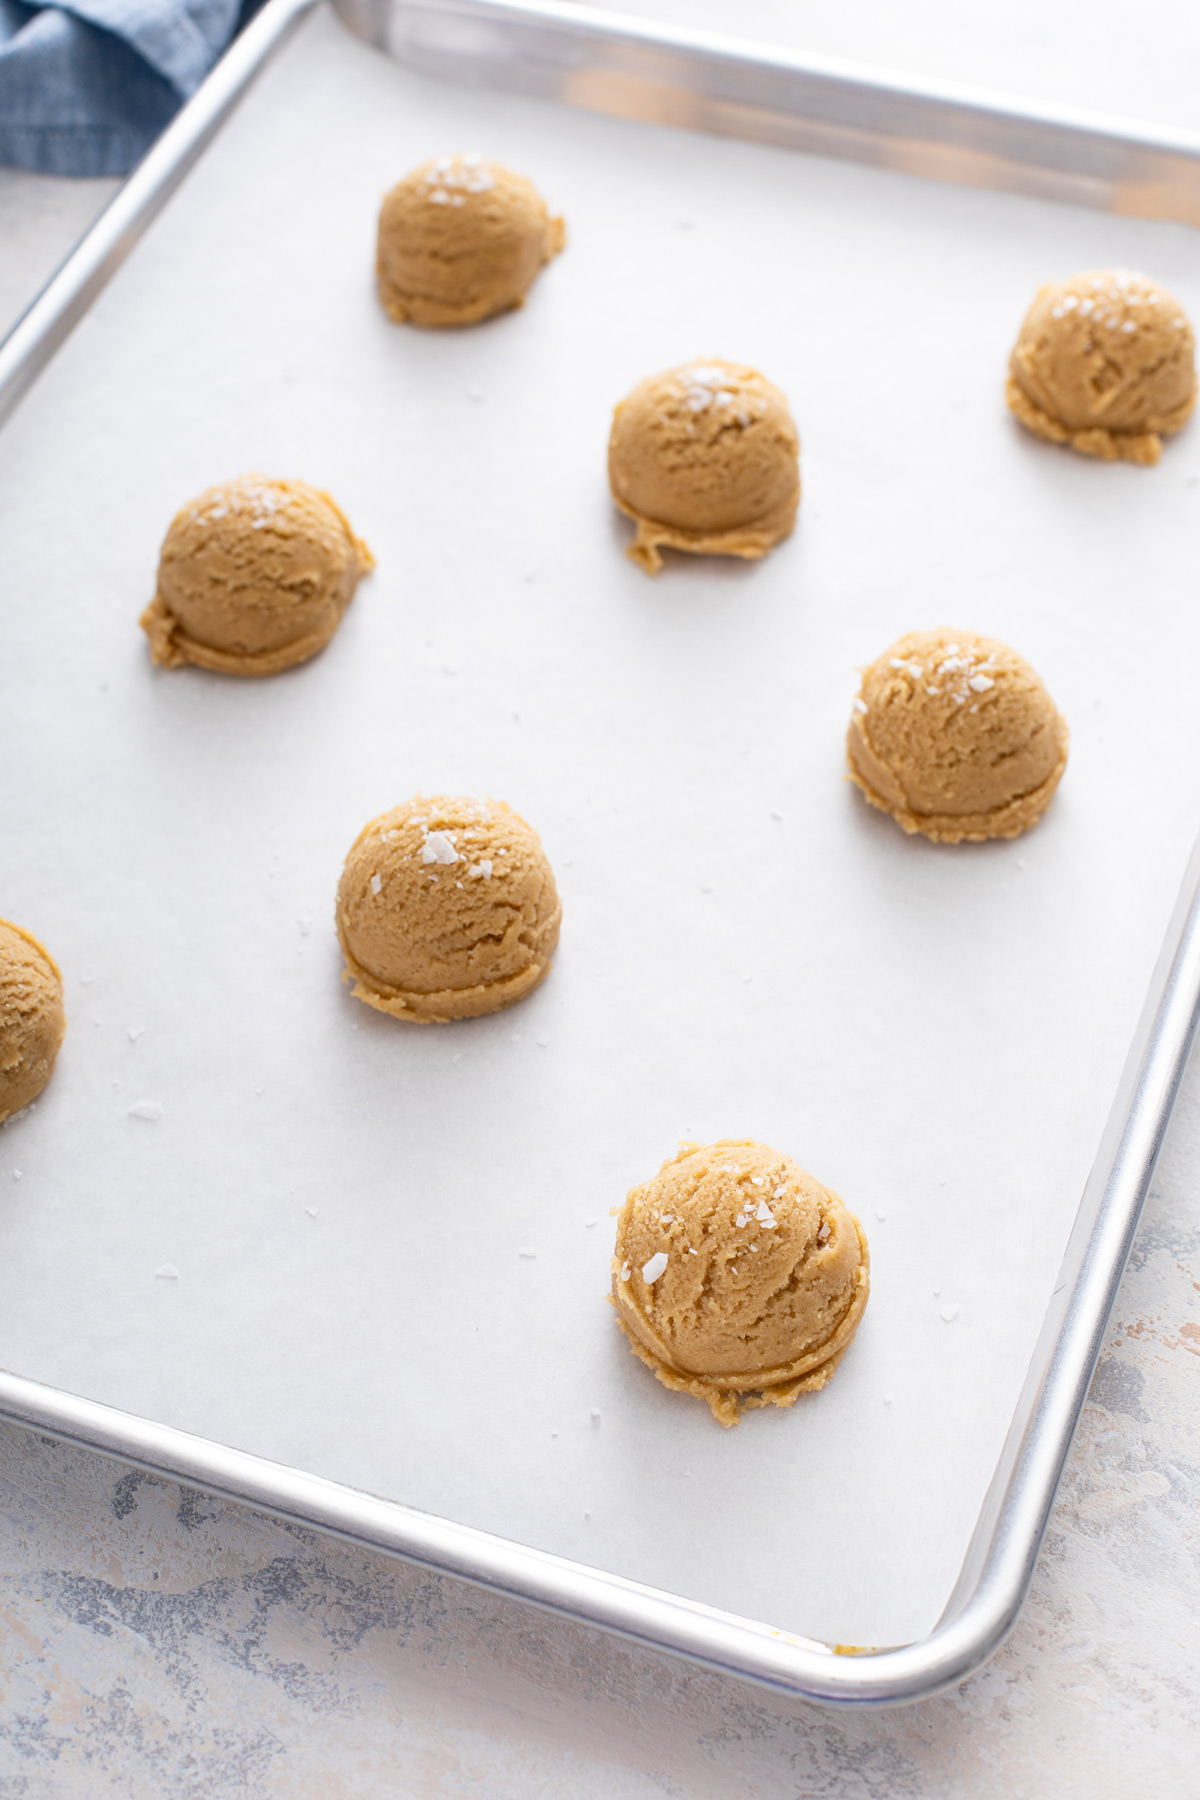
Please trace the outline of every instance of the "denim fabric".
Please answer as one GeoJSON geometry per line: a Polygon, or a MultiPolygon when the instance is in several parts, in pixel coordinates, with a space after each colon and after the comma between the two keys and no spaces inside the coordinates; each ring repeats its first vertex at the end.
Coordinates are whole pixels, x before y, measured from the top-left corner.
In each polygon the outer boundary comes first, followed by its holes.
{"type": "Polygon", "coordinates": [[[65,175],[120,175],[133,167],[186,97],[194,91],[232,35],[239,19],[240,0],[58,0],[53,6],[38,0],[0,0],[0,163],[65,175]]]}

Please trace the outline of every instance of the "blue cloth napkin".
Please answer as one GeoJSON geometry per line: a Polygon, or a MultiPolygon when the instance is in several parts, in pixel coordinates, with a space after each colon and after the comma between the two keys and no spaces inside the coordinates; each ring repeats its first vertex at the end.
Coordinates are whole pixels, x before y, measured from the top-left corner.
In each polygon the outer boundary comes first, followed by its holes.
{"type": "Polygon", "coordinates": [[[241,0],[54,0],[0,0],[0,163],[64,175],[121,175],[132,168],[182,103],[195,90],[233,34],[241,12],[241,0]]]}

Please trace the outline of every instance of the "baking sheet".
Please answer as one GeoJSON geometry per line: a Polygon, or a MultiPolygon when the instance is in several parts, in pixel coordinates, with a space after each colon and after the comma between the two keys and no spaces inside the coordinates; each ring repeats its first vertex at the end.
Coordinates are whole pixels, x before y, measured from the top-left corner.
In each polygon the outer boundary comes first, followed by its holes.
{"type": "Polygon", "coordinates": [[[423,83],[316,18],[282,56],[0,440],[8,600],[0,911],[44,935],[67,974],[71,1033],[46,1098],[1,1135],[0,1276],[0,1362],[20,1373],[818,1638],[888,1644],[926,1633],[950,1589],[1016,1396],[1200,808],[1189,668],[1197,628],[1190,588],[1200,454],[1185,436],[1155,472],[1092,466],[1021,439],[998,398],[1004,353],[1034,284],[1049,274],[1110,261],[1149,267],[1197,310],[1196,240],[1183,228],[1106,219],[423,83]],[[845,1195],[871,1232],[875,1292],[856,1346],[829,1391],[721,1434],[703,1411],[663,1392],[622,1347],[604,1302],[613,1205],[686,1135],[752,1134],[784,1146],[845,1195]],[[329,917],[340,858],[365,818],[417,788],[504,794],[540,827],[564,889],[565,935],[552,980],[518,1010],[442,1032],[398,1029],[345,996],[329,917]],[[945,621],[1009,638],[1037,664],[1073,726],[1072,767],[1047,822],[1018,844],[948,851],[906,841],[840,782],[840,740],[859,664],[906,628],[945,621]],[[329,485],[380,559],[327,654],[261,686],[151,671],[135,624],[170,512],[205,483],[256,465],[329,485]],[[759,568],[677,562],[654,584],[624,560],[602,473],[609,407],[639,375],[690,353],[754,360],[789,392],[805,444],[799,533],[759,568]],[[372,223],[381,189],[423,154],[472,144],[528,170],[567,214],[573,242],[520,313],[468,334],[419,334],[390,327],[371,294],[372,223]],[[157,1123],[127,1115],[143,1099],[163,1104],[157,1123]]]}

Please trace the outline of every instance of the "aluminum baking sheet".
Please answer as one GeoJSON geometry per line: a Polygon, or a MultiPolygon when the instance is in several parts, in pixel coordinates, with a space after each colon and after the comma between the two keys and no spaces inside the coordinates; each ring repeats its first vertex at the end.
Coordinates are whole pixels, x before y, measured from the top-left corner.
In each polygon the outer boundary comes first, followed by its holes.
{"type": "Polygon", "coordinates": [[[999,397],[1004,354],[1033,286],[1050,273],[1115,261],[1150,268],[1200,311],[1199,245],[1185,227],[1112,219],[435,85],[366,50],[324,15],[306,24],[66,347],[0,440],[7,597],[2,908],[50,943],[67,976],[71,1031],[45,1099],[0,1134],[0,1264],[0,1364],[31,1377],[713,1605],[831,1642],[904,1643],[929,1631],[953,1584],[1018,1393],[1200,808],[1193,576],[1200,441],[1184,436],[1154,472],[1094,465],[1037,446],[1010,426],[999,397]],[[605,1303],[612,1206],[686,1135],[746,1134],[781,1144],[843,1193],[870,1230],[875,1292],[857,1344],[828,1391],[721,1433],[703,1408],[663,1392],[622,1346],[605,1303]],[[363,820],[415,789],[503,794],[539,826],[564,890],[565,934],[552,979],[517,1011],[447,1030],[408,1030],[368,1013],[340,988],[330,906],[341,857],[363,820]],[[1009,638],[1035,660],[1072,725],[1072,766],[1050,816],[1026,841],[951,851],[905,840],[842,783],[840,742],[858,665],[905,628],[944,621],[1009,638]],[[327,484],[380,558],[326,655],[263,685],[152,671],[136,623],[170,512],[208,481],[255,466],[327,484]],[[642,373],[695,353],[755,361],[789,393],[804,439],[805,495],[798,534],[760,566],[677,561],[654,583],[625,561],[602,470],[610,406],[642,373]],[[373,221],[382,188],[424,154],[472,144],[530,171],[568,218],[572,242],[521,312],[469,333],[423,334],[389,326],[372,296],[373,221]]]}
{"type": "Polygon", "coordinates": [[[429,75],[509,89],[624,117],[732,135],[903,172],[1093,205],[1119,212],[1200,223],[1200,137],[1060,107],[1051,110],[1021,99],[788,50],[777,39],[795,35],[787,21],[767,20],[753,6],[739,9],[735,29],[752,39],[765,22],[765,43],[700,30],[694,13],[683,28],[558,0],[334,0],[353,31],[429,75]]]}

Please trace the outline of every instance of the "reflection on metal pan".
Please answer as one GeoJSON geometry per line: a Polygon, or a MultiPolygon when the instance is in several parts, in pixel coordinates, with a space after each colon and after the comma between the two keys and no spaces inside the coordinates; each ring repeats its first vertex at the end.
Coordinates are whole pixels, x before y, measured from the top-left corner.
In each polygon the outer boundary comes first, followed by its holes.
{"type": "Polygon", "coordinates": [[[348,28],[409,65],[436,76],[550,98],[609,115],[749,139],[924,177],[1039,196],[1117,212],[1200,224],[1200,139],[1074,113],[1057,113],[942,83],[925,83],[848,64],[551,0],[333,0],[348,28]]]}

